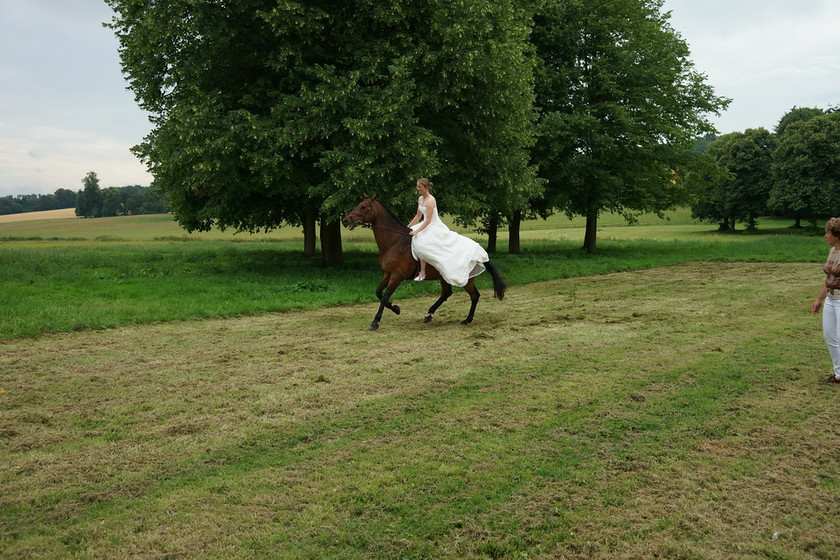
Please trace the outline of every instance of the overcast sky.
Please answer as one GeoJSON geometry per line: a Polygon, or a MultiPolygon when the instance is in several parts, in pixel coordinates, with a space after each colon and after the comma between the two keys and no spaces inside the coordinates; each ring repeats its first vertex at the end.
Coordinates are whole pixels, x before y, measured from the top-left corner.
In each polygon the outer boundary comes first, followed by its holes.
{"type": "MultiPolygon", "coordinates": [[[[111,19],[110,9],[103,0],[0,0],[0,196],[34,193],[52,193],[58,188],[81,189],[85,173],[95,170],[102,186],[149,185],[152,177],[130,151],[152,128],[128,90],[120,69],[116,41],[112,31],[101,26],[111,19]]],[[[781,117],[794,106],[828,108],[840,104],[840,0],[665,0],[665,10],[672,10],[672,25],[691,46],[692,59],[720,95],[734,99],[726,114],[711,119],[722,133],[758,127],[773,129],[781,117]]]]}

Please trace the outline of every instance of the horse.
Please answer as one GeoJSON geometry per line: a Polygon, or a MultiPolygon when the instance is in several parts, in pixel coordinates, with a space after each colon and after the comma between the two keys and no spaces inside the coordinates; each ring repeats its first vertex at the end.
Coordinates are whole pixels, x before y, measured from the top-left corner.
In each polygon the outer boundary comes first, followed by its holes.
{"type": "MultiPolygon", "coordinates": [[[[391,302],[391,297],[402,282],[407,279],[413,279],[419,271],[419,262],[412,257],[410,229],[399,220],[373,195],[364,194],[364,200],[353,210],[343,218],[342,223],[349,231],[360,225],[372,228],[379,251],[379,262],[384,275],[376,290],[376,294],[380,302],[379,308],[370,326],[370,330],[377,330],[385,307],[399,316],[401,308],[391,302]]],[[[431,322],[434,312],[452,295],[452,286],[443,279],[439,271],[427,262],[426,271],[426,280],[440,280],[441,288],[440,297],[429,309],[424,318],[424,323],[431,322]]],[[[492,276],[494,294],[497,299],[502,300],[507,287],[496,266],[488,261],[483,264],[492,276]]],[[[480,295],[475,283],[474,278],[470,278],[464,288],[472,301],[468,315],[460,324],[467,325],[472,322],[480,295]]]]}

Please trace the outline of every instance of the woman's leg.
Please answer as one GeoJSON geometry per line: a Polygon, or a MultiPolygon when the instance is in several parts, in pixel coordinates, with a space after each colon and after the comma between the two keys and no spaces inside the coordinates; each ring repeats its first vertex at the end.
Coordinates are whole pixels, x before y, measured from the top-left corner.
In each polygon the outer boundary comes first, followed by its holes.
{"type": "Polygon", "coordinates": [[[823,306],[823,329],[824,339],[827,345],[832,360],[834,376],[840,380],[840,300],[833,300],[827,297],[823,306]]]}

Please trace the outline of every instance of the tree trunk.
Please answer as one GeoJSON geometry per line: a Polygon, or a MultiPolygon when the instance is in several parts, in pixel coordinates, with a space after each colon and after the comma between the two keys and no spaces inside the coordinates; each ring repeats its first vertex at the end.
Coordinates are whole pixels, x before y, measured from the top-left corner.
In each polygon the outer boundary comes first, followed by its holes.
{"type": "Polygon", "coordinates": [[[513,212],[513,216],[509,219],[509,254],[520,254],[521,252],[520,231],[522,215],[522,211],[518,210],[513,212]]]}
{"type": "Polygon", "coordinates": [[[490,218],[488,225],[488,242],[487,253],[495,253],[497,250],[498,222],[498,216],[494,213],[490,218]]]}
{"type": "Polygon", "coordinates": [[[597,209],[589,209],[587,212],[585,230],[584,248],[588,254],[594,254],[596,251],[596,243],[597,225],[598,213],[597,209]]]}
{"type": "Polygon", "coordinates": [[[317,218],[316,211],[312,208],[307,208],[303,217],[304,251],[304,258],[314,258],[316,254],[316,244],[317,240],[316,235],[316,224],[317,218]]]}
{"type": "Polygon", "coordinates": [[[320,233],[323,264],[326,266],[333,266],[341,264],[343,259],[341,236],[341,224],[339,220],[335,220],[327,223],[321,221],[320,233]]]}

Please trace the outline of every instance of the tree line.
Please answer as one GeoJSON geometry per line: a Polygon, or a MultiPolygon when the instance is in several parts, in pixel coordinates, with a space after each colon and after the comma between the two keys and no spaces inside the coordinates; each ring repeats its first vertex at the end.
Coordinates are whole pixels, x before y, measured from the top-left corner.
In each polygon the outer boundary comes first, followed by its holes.
{"type": "Polygon", "coordinates": [[[783,116],[773,132],[760,128],[705,138],[698,147],[710,164],[705,170],[688,177],[697,199],[691,209],[695,218],[720,224],[720,230],[734,230],[737,222],[745,222],[747,230],[756,230],[759,216],[772,215],[793,219],[797,228],[804,219],[815,227],[819,219],[840,215],[840,112],[836,108],[793,108],[783,116]]]}
{"type": "Polygon", "coordinates": [[[100,188],[98,178],[95,172],[89,172],[83,180],[83,189],[77,192],[66,188],[59,188],[52,194],[32,194],[0,197],[0,215],[75,208],[75,215],[82,217],[105,217],[127,215],[161,213],[170,211],[162,193],[154,187],[134,185],[132,186],[100,188]]]}
{"type": "Polygon", "coordinates": [[[53,210],[75,207],[76,193],[69,189],[59,188],[52,194],[40,194],[12,195],[0,197],[0,215],[53,210]]]}
{"type": "Polygon", "coordinates": [[[133,186],[100,188],[97,173],[90,171],[83,180],[83,189],[76,193],[74,206],[76,216],[89,218],[144,214],[151,214],[167,212],[168,206],[164,194],[154,187],[133,186]]]}
{"type": "Polygon", "coordinates": [[[257,232],[289,224],[303,227],[305,255],[315,255],[317,238],[325,264],[341,262],[340,218],[366,193],[376,192],[397,215],[414,215],[414,181],[423,176],[433,178],[441,208],[460,224],[488,233],[490,251],[495,250],[498,229],[508,227],[511,252],[518,252],[520,221],[557,212],[586,217],[585,250],[595,252],[598,216],[613,211],[632,219],[643,212],[661,212],[694,200],[685,178],[702,172],[709,164],[693,147],[695,139],[716,131],[707,118],[729,106],[694,67],[687,44],[675,30],[661,0],[373,0],[322,1],[210,0],[106,0],[116,14],[110,24],[118,39],[123,70],[140,106],[150,113],[154,128],[133,151],[145,162],[182,226],[191,231],[218,227],[257,232]]]}

